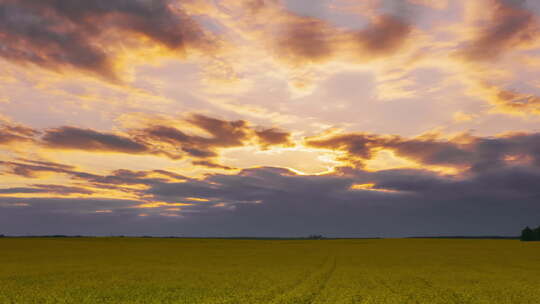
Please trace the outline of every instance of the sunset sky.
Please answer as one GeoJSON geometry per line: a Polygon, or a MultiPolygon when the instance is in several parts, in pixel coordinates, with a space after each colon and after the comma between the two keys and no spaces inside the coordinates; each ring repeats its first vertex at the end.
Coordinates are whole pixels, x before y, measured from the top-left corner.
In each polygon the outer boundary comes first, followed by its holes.
{"type": "Polygon", "coordinates": [[[0,0],[0,233],[13,235],[44,234],[229,236],[303,236],[316,233],[328,236],[393,237],[416,235],[517,235],[525,225],[540,226],[540,0],[59,0],[0,0]]]}

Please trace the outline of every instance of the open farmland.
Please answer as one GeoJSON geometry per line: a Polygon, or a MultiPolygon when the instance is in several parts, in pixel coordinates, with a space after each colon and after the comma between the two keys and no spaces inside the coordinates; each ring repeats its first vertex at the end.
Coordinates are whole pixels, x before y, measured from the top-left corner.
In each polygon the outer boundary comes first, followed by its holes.
{"type": "Polygon", "coordinates": [[[540,243],[524,243],[512,240],[449,240],[427,239],[379,240],[228,240],[206,239],[65,238],[37,239],[22,239],[0,238],[0,303],[244,303],[461,303],[540,303],[540,243]]]}

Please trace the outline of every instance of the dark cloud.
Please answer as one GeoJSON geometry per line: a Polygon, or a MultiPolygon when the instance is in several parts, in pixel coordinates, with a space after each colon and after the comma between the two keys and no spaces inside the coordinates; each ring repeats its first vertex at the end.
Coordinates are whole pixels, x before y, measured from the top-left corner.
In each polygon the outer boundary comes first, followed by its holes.
{"type": "MultiPolygon", "coordinates": [[[[194,159],[192,164],[211,168],[232,169],[216,162],[215,157],[219,155],[220,150],[233,147],[240,147],[257,142],[263,149],[275,145],[291,145],[290,133],[276,129],[255,129],[245,121],[227,121],[199,115],[195,115],[185,121],[209,134],[208,135],[188,134],[176,128],[158,125],[128,132],[127,136],[100,132],[93,130],[68,127],[46,130],[40,141],[45,146],[58,149],[71,149],[89,151],[163,155],[176,159],[186,155],[194,159]]],[[[445,166],[479,170],[519,163],[529,163],[540,164],[540,135],[536,133],[511,133],[493,137],[480,137],[464,134],[451,138],[442,138],[437,134],[430,134],[409,138],[393,135],[383,135],[364,133],[352,133],[329,136],[305,138],[305,143],[311,147],[343,151],[347,153],[343,160],[361,167],[366,160],[373,159],[378,151],[384,149],[393,151],[396,155],[413,160],[423,165],[445,166]]],[[[73,168],[38,161],[22,160],[22,163],[12,162],[1,162],[14,173],[23,176],[30,176],[43,172],[52,172],[73,174],[73,168]]],[[[33,130],[25,130],[17,132],[29,132],[34,135],[33,130]]]]}
{"type": "MultiPolygon", "coordinates": [[[[246,120],[223,120],[202,115],[194,114],[184,120],[179,120],[179,122],[191,124],[191,128],[195,127],[198,131],[207,134],[189,134],[173,126],[155,124],[139,129],[129,130],[123,135],[89,129],[67,126],[45,130],[40,137],[40,132],[23,126],[5,125],[0,127],[0,145],[5,145],[17,142],[28,141],[50,148],[62,150],[78,150],[92,152],[110,152],[132,154],[148,154],[167,157],[173,159],[180,159],[186,156],[198,159],[205,159],[199,164],[208,166],[212,163],[210,160],[217,157],[221,149],[240,147],[252,144],[259,144],[263,149],[275,145],[291,145],[289,132],[276,129],[253,128],[246,120]]],[[[49,164],[33,163],[37,165],[51,165],[49,164]]]]}
{"type": "MultiPolygon", "coordinates": [[[[177,7],[173,8],[173,2],[168,0],[151,0],[145,1],[117,0],[113,1],[101,0],[74,0],[70,1],[56,0],[35,1],[31,0],[0,0],[0,56],[12,61],[23,63],[31,63],[55,70],[69,67],[92,72],[111,79],[117,78],[113,69],[114,46],[116,42],[106,36],[114,32],[132,33],[144,36],[155,42],[173,50],[184,51],[187,47],[202,48],[211,48],[213,43],[206,37],[202,30],[187,14],[177,7]]],[[[124,48],[130,44],[123,44],[124,48]]]]}
{"type": "Polygon", "coordinates": [[[8,188],[0,189],[0,194],[18,194],[41,193],[45,193],[49,192],[44,189],[35,188],[23,187],[15,187],[13,188],[8,188]]]}
{"type": "Polygon", "coordinates": [[[11,143],[25,140],[25,138],[12,133],[4,132],[0,131],[0,145],[10,144],[11,143]]]}
{"type": "MultiPolygon", "coordinates": [[[[162,46],[180,54],[186,54],[192,49],[208,54],[215,54],[223,43],[207,31],[182,9],[181,3],[171,0],[96,0],[92,1],[80,0],[67,1],[61,0],[0,0],[0,57],[23,64],[33,64],[54,70],[75,69],[96,74],[111,80],[118,81],[118,74],[115,68],[117,54],[142,45],[135,37],[143,36],[145,40],[162,46]]],[[[243,1],[244,16],[253,22],[255,17],[266,20],[262,12],[271,12],[279,7],[281,11],[279,18],[275,18],[275,23],[268,26],[265,36],[274,48],[279,59],[295,65],[326,61],[337,56],[352,56],[365,60],[394,53],[405,43],[412,29],[410,22],[397,13],[379,15],[365,29],[357,31],[342,29],[321,19],[299,15],[286,10],[278,1],[243,1]]],[[[219,8],[228,11],[225,7],[216,3],[219,8]]]]}
{"type": "Polygon", "coordinates": [[[369,28],[359,32],[357,38],[361,45],[368,53],[376,56],[379,55],[388,55],[393,53],[403,45],[412,30],[412,26],[405,20],[391,15],[381,15],[374,20],[369,28]]]}
{"type": "MultiPolygon", "coordinates": [[[[0,228],[4,233],[49,232],[66,233],[72,229],[85,234],[162,234],[205,235],[300,236],[315,233],[339,236],[396,236],[431,234],[515,234],[525,225],[532,225],[540,214],[540,134],[522,132],[490,137],[481,137],[464,134],[451,138],[443,138],[434,133],[411,138],[398,136],[357,133],[307,138],[307,146],[345,151],[349,162],[357,161],[360,165],[339,167],[332,173],[320,175],[299,175],[288,169],[267,167],[246,169],[226,174],[208,174],[200,178],[190,178],[165,170],[137,171],[122,169],[103,175],[80,171],[70,166],[41,160],[0,161],[0,166],[5,168],[4,174],[15,174],[32,178],[44,173],[55,173],[69,177],[71,186],[32,184],[26,186],[0,189],[0,228]],[[414,160],[425,168],[370,171],[362,169],[361,163],[382,149],[392,150],[398,156],[414,160]],[[20,196],[87,194],[95,193],[99,188],[124,192],[140,199],[122,200],[24,198],[20,196]],[[429,165],[456,167],[460,172],[453,174],[429,171],[429,165]],[[40,220],[54,217],[56,221],[40,220]]],[[[246,122],[221,120],[198,116],[188,120],[207,132],[209,136],[193,135],[175,130],[162,133],[159,141],[215,148],[253,140],[256,133],[246,122]]],[[[195,165],[225,168],[209,159],[196,159],[195,165]]]]}
{"type": "Polygon", "coordinates": [[[369,60],[383,56],[390,56],[402,47],[410,36],[413,27],[408,20],[394,15],[382,14],[374,17],[365,29],[354,31],[336,27],[321,19],[297,15],[291,12],[286,12],[284,18],[285,22],[281,25],[283,30],[278,33],[275,41],[278,58],[294,65],[299,65],[309,63],[325,62],[331,59],[346,56],[352,52],[354,60],[369,60]]]}
{"type": "Polygon", "coordinates": [[[4,234],[27,235],[84,235],[139,235],[155,234],[162,235],[159,230],[165,231],[157,227],[179,221],[178,218],[172,218],[159,216],[160,211],[154,214],[150,210],[135,208],[143,202],[134,200],[94,199],[71,198],[67,199],[55,198],[8,198],[0,197],[0,229],[4,234]],[[143,217],[139,215],[150,215],[143,217]],[[149,217],[153,219],[148,221],[149,217]]]}
{"type": "Polygon", "coordinates": [[[188,135],[176,128],[164,126],[153,126],[142,131],[143,136],[151,141],[156,142],[166,143],[170,145],[172,149],[177,151],[180,150],[193,157],[202,158],[207,158],[217,156],[216,152],[212,151],[211,144],[204,138],[188,135]]]}
{"type": "Polygon", "coordinates": [[[57,169],[62,169],[67,171],[70,170],[74,169],[74,167],[70,165],[62,164],[53,162],[36,160],[32,160],[23,158],[20,158],[16,160],[26,163],[45,167],[49,167],[57,169]]]}
{"type": "Polygon", "coordinates": [[[232,175],[220,174],[209,175],[204,180],[195,180],[179,183],[167,183],[154,185],[148,192],[159,199],[168,200],[178,197],[197,197],[231,203],[247,203],[258,204],[264,202],[278,203],[284,199],[288,200],[295,197],[308,200],[312,195],[317,196],[323,192],[327,192],[323,196],[327,198],[340,193],[345,194],[344,199],[348,194],[355,196],[353,192],[348,193],[348,189],[354,182],[352,178],[329,175],[325,176],[300,176],[286,169],[267,167],[246,169],[237,174],[232,175]],[[316,187],[318,191],[309,191],[316,187]],[[278,199],[280,195],[284,196],[278,199]]]}
{"type": "Polygon", "coordinates": [[[30,214],[35,213],[39,213],[53,215],[57,215],[61,213],[70,214],[68,215],[95,213],[95,211],[106,210],[120,210],[135,207],[141,203],[140,201],[121,200],[109,199],[95,199],[73,198],[68,199],[56,198],[16,198],[4,197],[0,199],[0,208],[15,208],[30,214]]]}
{"type": "Polygon", "coordinates": [[[260,144],[263,148],[267,148],[271,146],[292,146],[293,144],[291,141],[291,135],[289,132],[280,130],[278,129],[273,128],[261,130],[256,132],[257,137],[260,144]]]}
{"type": "Polygon", "coordinates": [[[481,29],[476,38],[463,50],[462,54],[469,60],[487,60],[494,59],[508,50],[534,41],[539,38],[540,31],[538,27],[537,18],[534,13],[528,10],[526,6],[526,1],[522,0],[490,0],[490,8],[492,12],[491,20],[481,29]]]}
{"type": "Polygon", "coordinates": [[[399,156],[414,160],[424,165],[439,165],[455,167],[470,168],[476,170],[482,170],[509,165],[521,162],[531,162],[536,165],[540,165],[540,133],[513,133],[497,137],[487,138],[464,135],[451,139],[442,139],[435,135],[427,135],[414,138],[405,138],[398,136],[382,136],[373,134],[357,133],[333,136],[328,138],[311,138],[306,141],[309,146],[344,151],[348,153],[348,160],[361,166],[363,161],[372,159],[377,151],[384,149],[392,150],[399,156]]]}
{"type": "Polygon", "coordinates": [[[463,176],[445,176],[424,170],[407,169],[387,170],[376,172],[368,172],[346,169],[344,170],[364,181],[368,181],[375,184],[373,189],[390,190],[418,195],[433,199],[440,195],[446,199],[467,199],[476,198],[480,200],[507,200],[512,201],[521,199],[526,200],[532,200],[540,195],[538,177],[540,173],[540,168],[523,166],[508,166],[506,167],[496,167],[491,170],[471,172],[463,176]]]}
{"type": "Polygon", "coordinates": [[[349,168],[341,168],[338,175],[300,176],[283,168],[259,168],[246,170],[234,175],[213,174],[199,180],[156,183],[145,193],[163,201],[178,202],[190,197],[205,199],[182,207],[177,211],[167,211],[168,206],[146,209],[134,208],[143,202],[114,200],[68,200],[0,198],[0,228],[9,233],[21,233],[21,231],[66,232],[75,229],[81,234],[139,234],[213,236],[301,236],[316,232],[334,236],[398,236],[436,234],[494,234],[515,235],[523,225],[534,222],[540,214],[540,207],[537,203],[540,196],[540,170],[531,167],[515,166],[458,177],[443,176],[424,170],[389,170],[372,172],[349,168]],[[373,189],[351,189],[351,185],[373,183],[373,189]],[[46,219],[52,215],[57,216],[57,221],[37,221],[37,225],[28,225],[37,218],[46,219]],[[109,213],[95,214],[99,210],[109,210],[109,213]],[[182,217],[173,217],[167,212],[171,212],[182,217]],[[72,225],[75,220],[83,225],[72,225]],[[140,217],[141,212],[148,216],[140,217]]]}
{"type": "MultiPolygon", "coordinates": [[[[25,194],[43,194],[59,196],[63,196],[73,194],[79,194],[90,195],[95,193],[96,189],[103,190],[112,190],[117,193],[124,193],[131,196],[140,197],[144,196],[143,188],[144,189],[153,185],[171,182],[187,181],[192,180],[177,173],[164,170],[135,171],[124,169],[115,170],[108,174],[104,175],[95,174],[78,170],[70,166],[43,161],[21,160],[18,162],[6,162],[0,161],[0,169],[4,167],[4,170],[0,170],[0,175],[10,174],[35,179],[40,178],[43,173],[52,173],[62,175],[68,178],[74,186],[51,185],[41,184],[32,184],[28,186],[7,188],[0,189],[0,193],[5,195],[14,194],[20,195],[25,194]]],[[[144,200],[140,203],[147,203],[144,200]]]]}
{"type": "Polygon", "coordinates": [[[217,169],[228,170],[232,170],[236,169],[228,166],[225,166],[212,161],[202,160],[198,160],[200,161],[193,161],[192,164],[196,166],[200,166],[208,168],[217,169]]]}
{"type": "Polygon", "coordinates": [[[41,1],[16,1],[2,0],[0,4],[0,40],[1,44],[0,51],[0,56],[11,61],[36,64],[51,69],[56,69],[66,66],[94,72],[108,77],[112,76],[110,61],[105,52],[86,37],[87,33],[80,30],[57,30],[62,27],[66,28],[68,24],[64,24],[61,18],[48,15],[43,11],[26,7],[25,4],[37,3],[41,1]]]}
{"type": "MultiPolygon", "coordinates": [[[[149,192],[163,199],[193,195],[222,203],[223,209],[203,203],[205,215],[193,215],[194,219],[208,222],[207,217],[213,214],[229,221],[223,229],[245,229],[243,234],[299,234],[320,231],[342,233],[352,232],[363,234],[389,233],[393,235],[414,234],[430,231],[471,234],[478,233],[503,233],[514,234],[522,224],[534,218],[522,212],[527,209],[534,214],[540,214],[540,206],[534,202],[540,197],[539,168],[518,167],[498,168],[490,172],[482,172],[464,177],[449,177],[422,170],[392,170],[373,172],[343,168],[341,175],[307,176],[298,176],[287,170],[275,168],[262,168],[246,170],[236,175],[212,175],[201,181],[155,185],[149,192]],[[358,183],[375,183],[374,190],[355,190],[350,187],[358,183]],[[453,216],[460,218],[453,221],[453,216]]],[[[218,217],[211,221],[221,221],[218,217]]]]}
{"type": "Polygon", "coordinates": [[[319,19],[307,17],[296,16],[295,22],[286,26],[284,32],[279,35],[277,43],[280,57],[288,60],[294,63],[303,63],[304,61],[317,62],[329,59],[335,51],[332,41],[333,36],[336,34],[335,29],[331,28],[327,23],[319,19]]]}
{"type": "Polygon", "coordinates": [[[378,146],[384,143],[385,139],[381,137],[381,136],[363,133],[358,133],[354,134],[346,134],[338,135],[327,138],[307,138],[306,143],[312,147],[346,151],[350,154],[363,159],[369,159],[373,157],[373,153],[374,147],[378,146]]]}
{"type": "Polygon", "coordinates": [[[69,149],[92,151],[117,152],[128,153],[146,153],[150,151],[144,144],[137,142],[127,137],[117,135],[109,133],[102,133],[88,129],[83,129],[72,127],[62,127],[57,129],[47,130],[42,139],[43,143],[47,146],[52,148],[69,149]]]}
{"type": "Polygon", "coordinates": [[[0,194],[28,194],[37,193],[46,194],[44,193],[51,194],[58,194],[62,195],[77,194],[92,194],[93,191],[80,187],[73,187],[58,185],[52,185],[36,184],[29,187],[20,187],[8,188],[0,189],[0,194]]]}
{"type": "Polygon", "coordinates": [[[181,180],[185,180],[186,178],[186,177],[180,174],[173,172],[172,172],[165,170],[161,170],[157,169],[159,170],[153,170],[149,172],[152,174],[156,174],[168,177],[172,179],[181,180]]]}
{"type": "Polygon", "coordinates": [[[121,190],[123,189],[129,192],[137,192],[130,189],[125,189],[121,186],[132,185],[151,185],[171,181],[184,180],[188,179],[181,175],[171,172],[163,170],[141,171],[135,171],[124,169],[116,170],[107,175],[99,175],[83,172],[73,171],[68,173],[73,179],[83,181],[89,183],[98,188],[105,186],[121,190]]]}
{"type": "Polygon", "coordinates": [[[27,142],[32,141],[34,136],[35,136],[39,133],[33,129],[22,126],[7,124],[0,124],[0,145],[6,145],[19,142],[27,142]]]}
{"type": "Polygon", "coordinates": [[[31,178],[37,178],[42,173],[55,173],[68,174],[72,172],[69,168],[64,167],[54,164],[43,162],[20,162],[4,161],[0,161],[0,166],[5,168],[4,172],[24,177],[31,178]]]}
{"type": "MultiPolygon", "coordinates": [[[[494,234],[515,235],[523,225],[530,224],[540,216],[540,170],[539,166],[514,165],[494,168],[486,171],[472,171],[463,175],[450,176],[417,169],[385,170],[374,172],[347,167],[340,168],[333,174],[312,176],[298,175],[286,169],[276,168],[259,168],[247,169],[235,174],[212,174],[200,179],[186,179],[182,181],[155,180],[147,184],[150,188],[141,193],[141,197],[162,202],[188,202],[192,205],[172,209],[167,205],[141,209],[136,207],[146,202],[118,200],[0,198],[0,229],[6,233],[67,233],[75,230],[79,234],[168,234],[202,236],[301,236],[316,232],[334,236],[398,236],[436,234],[494,234]],[[352,187],[359,184],[371,184],[368,188],[352,187]],[[54,216],[56,221],[45,220],[54,216]]],[[[118,171],[111,175],[143,181],[147,173],[124,171],[118,171]]]]}
{"type": "MultiPolygon", "coordinates": [[[[184,181],[189,179],[176,173],[164,170],[138,171],[123,169],[116,170],[106,175],[99,175],[77,170],[71,166],[61,164],[42,161],[22,160],[18,162],[10,162],[0,161],[0,167],[4,167],[3,173],[16,175],[28,178],[39,178],[42,173],[50,173],[61,174],[67,176],[76,182],[91,186],[96,188],[113,189],[127,192],[138,193],[133,189],[123,187],[131,185],[150,185],[172,181],[184,181]]],[[[58,189],[63,188],[45,187],[39,187],[34,185],[33,188],[40,188],[39,191],[45,193],[52,192],[59,193],[58,189]]],[[[71,187],[65,189],[79,189],[71,187]]],[[[31,190],[36,192],[39,190],[31,190]]]]}
{"type": "Polygon", "coordinates": [[[244,140],[248,139],[250,130],[247,122],[243,120],[229,121],[222,120],[202,115],[193,115],[188,121],[194,125],[206,131],[211,134],[213,138],[206,140],[209,144],[216,145],[223,147],[234,147],[243,145],[244,140]]]}
{"type": "MultiPolygon", "coordinates": [[[[123,0],[110,1],[102,0],[87,1],[83,0],[72,0],[67,2],[63,0],[45,0],[38,3],[32,3],[31,6],[37,6],[46,11],[50,10],[63,17],[67,18],[75,24],[79,24],[92,32],[98,32],[103,30],[94,22],[99,20],[104,21],[107,25],[142,34],[149,38],[159,42],[172,49],[182,48],[189,43],[198,43],[203,34],[198,25],[176,6],[174,10],[170,7],[175,4],[168,0],[145,0],[141,1],[123,0]]],[[[34,1],[26,1],[26,5],[34,1]]]]}
{"type": "Polygon", "coordinates": [[[474,170],[489,170],[495,168],[512,165],[521,162],[530,162],[535,165],[540,165],[540,134],[536,133],[514,133],[503,136],[489,138],[475,137],[471,137],[467,139],[462,143],[455,139],[446,141],[435,139],[404,140],[389,144],[388,147],[394,150],[400,155],[416,160],[424,164],[438,165],[461,166],[469,167],[474,170]]]}
{"type": "Polygon", "coordinates": [[[169,151],[173,151],[168,153],[172,158],[180,158],[178,152],[182,151],[191,156],[196,157],[211,157],[216,156],[216,153],[212,151],[207,147],[198,142],[194,137],[190,136],[175,128],[166,126],[152,126],[142,131],[140,135],[150,141],[169,145],[169,151]]]}
{"type": "MultiPolygon", "coordinates": [[[[152,143],[157,146],[161,146],[166,143],[168,147],[163,150],[178,154],[182,152],[192,157],[206,159],[212,158],[218,156],[219,149],[245,146],[254,136],[254,131],[245,120],[230,121],[218,119],[202,115],[194,114],[185,121],[208,134],[210,136],[194,135],[188,134],[174,127],[158,125],[153,125],[141,130],[137,133],[139,137],[144,138],[147,142],[152,143]]],[[[199,162],[202,164],[210,162],[199,162]]]]}

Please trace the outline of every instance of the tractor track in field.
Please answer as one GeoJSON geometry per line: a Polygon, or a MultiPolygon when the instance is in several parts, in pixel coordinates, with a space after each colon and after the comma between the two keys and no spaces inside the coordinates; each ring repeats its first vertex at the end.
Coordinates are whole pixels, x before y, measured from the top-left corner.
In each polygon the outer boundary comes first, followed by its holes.
{"type": "Polygon", "coordinates": [[[316,294],[312,297],[309,303],[314,303],[315,300],[319,297],[323,290],[327,287],[328,283],[335,272],[337,261],[336,257],[333,257],[330,268],[323,274],[323,279],[316,290],[316,294]]]}
{"type": "Polygon", "coordinates": [[[296,286],[271,300],[269,303],[274,304],[298,303],[307,304],[314,303],[321,293],[326,287],[333,274],[335,271],[337,262],[336,257],[332,257],[328,256],[325,260],[320,271],[315,271],[309,276],[299,282],[296,286]]]}

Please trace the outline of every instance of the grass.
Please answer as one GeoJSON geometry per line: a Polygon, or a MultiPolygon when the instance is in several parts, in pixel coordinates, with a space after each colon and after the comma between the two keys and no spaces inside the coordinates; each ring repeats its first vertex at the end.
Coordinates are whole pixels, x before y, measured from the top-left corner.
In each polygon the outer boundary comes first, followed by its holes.
{"type": "Polygon", "coordinates": [[[428,239],[378,240],[254,240],[156,239],[107,238],[24,239],[0,238],[0,303],[190,303],[250,303],[335,303],[424,303],[428,304],[447,303],[480,303],[491,304],[540,303],[540,243],[524,243],[514,240],[450,240],[428,239]]]}

